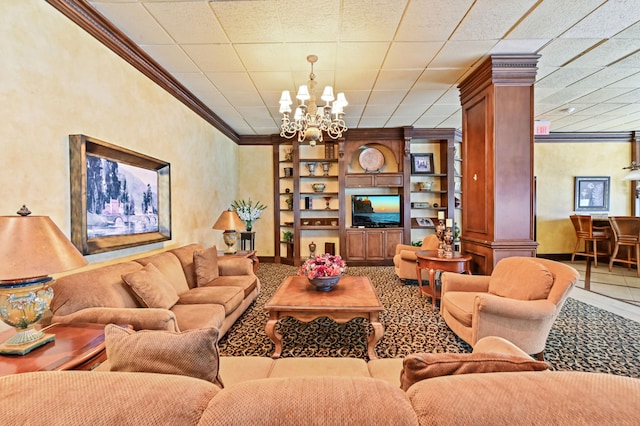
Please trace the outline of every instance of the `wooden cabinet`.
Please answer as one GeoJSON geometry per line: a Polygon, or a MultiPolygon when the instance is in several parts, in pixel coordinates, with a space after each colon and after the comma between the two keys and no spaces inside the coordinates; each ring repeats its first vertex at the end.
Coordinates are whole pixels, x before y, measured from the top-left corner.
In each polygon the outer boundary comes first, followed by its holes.
{"type": "Polygon", "coordinates": [[[436,218],[438,211],[442,211],[457,224],[460,220],[460,207],[456,208],[456,184],[461,178],[454,165],[454,153],[461,138],[456,129],[418,129],[409,126],[389,129],[350,129],[344,138],[335,142],[327,141],[315,147],[273,136],[271,142],[273,146],[275,191],[274,195],[275,213],[275,261],[299,266],[309,255],[308,245],[313,242],[321,253],[324,246],[335,247],[335,254],[339,254],[350,264],[377,265],[392,264],[396,244],[423,239],[426,233],[435,231],[419,225],[417,219],[421,217],[436,218]],[[400,196],[401,204],[400,210],[401,226],[397,228],[351,228],[351,198],[367,194],[392,194],[400,196]],[[427,175],[411,175],[411,153],[430,152],[434,157],[434,173],[427,175]],[[373,170],[366,170],[367,162],[362,160],[362,156],[373,151],[384,160],[373,170]],[[416,191],[417,181],[428,180],[434,183],[429,191],[416,191]],[[322,183],[326,186],[321,192],[315,192],[313,184],[322,183]],[[283,233],[289,233],[292,241],[285,241],[283,233]],[[429,201],[429,207],[414,204],[429,201]],[[323,168],[329,169],[327,174],[323,168]]]}
{"type": "Polygon", "coordinates": [[[395,251],[396,244],[403,244],[403,230],[400,228],[397,229],[393,228],[380,229],[370,228],[366,229],[358,228],[346,229],[346,251],[345,258],[349,260],[351,264],[360,262],[381,261],[392,261],[395,251]]]}

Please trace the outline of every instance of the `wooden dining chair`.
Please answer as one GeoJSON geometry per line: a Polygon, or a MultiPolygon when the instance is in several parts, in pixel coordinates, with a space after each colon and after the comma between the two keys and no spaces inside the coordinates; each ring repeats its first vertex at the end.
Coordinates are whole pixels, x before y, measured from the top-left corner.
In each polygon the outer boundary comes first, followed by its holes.
{"type": "MultiPolygon", "coordinates": [[[[598,251],[598,242],[607,242],[607,250],[606,255],[611,255],[611,241],[609,233],[610,227],[593,227],[593,218],[589,215],[571,215],[570,218],[576,232],[577,242],[572,254],[571,260],[572,264],[576,255],[594,258],[594,266],[597,267],[598,251]],[[584,251],[579,251],[581,243],[584,243],[584,251]],[[588,248],[591,243],[592,251],[588,248]]],[[[600,255],[605,255],[605,253],[600,253],[600,255]]]]}
{"type": "Polygon", "coordinates": [[[627,264],[630,270],[630,265],[635,265],[637,269],[637,276],[640,276],[640,268],[638,262],[640,258],[640,217],[619,216],[609,217],[610,224],[613,231],[615,244],[614,245],[614,250],[609,263],[609,271],[612,271],[613,263],[618,262],[627,264]],[[627,247],[627,258],[618,257],[621,247],[627,247]]]}

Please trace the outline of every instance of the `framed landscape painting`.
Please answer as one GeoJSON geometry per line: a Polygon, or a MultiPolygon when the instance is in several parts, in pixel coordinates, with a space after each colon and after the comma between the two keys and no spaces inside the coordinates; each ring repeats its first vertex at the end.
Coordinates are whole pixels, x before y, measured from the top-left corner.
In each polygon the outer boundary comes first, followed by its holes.
{"type": "Polygon", "coordinates": [[[92,254],[163,241],[171,239],[170,164],[84,135],[69,135],[71,190],[71,240],[83,254],[92,254]]]}
{"type": "Polygon", "coordinates": [[[574,211],[609,211],[609,199],[610,177],[578,176],[575,179],[574,200],[574,211]]]}

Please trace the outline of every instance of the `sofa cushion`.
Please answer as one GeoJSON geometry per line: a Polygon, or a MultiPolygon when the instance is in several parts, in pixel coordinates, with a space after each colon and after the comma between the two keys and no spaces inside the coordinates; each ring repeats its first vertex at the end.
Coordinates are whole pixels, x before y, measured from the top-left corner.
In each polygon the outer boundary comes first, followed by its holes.
{"type": "Polygon", "coordinates": [[[220,388],[208,382],[183,376],[143,373],[71,371],[41,371],[29,373],[14,374],[0,378],[0,423],[7,425],[35,425],[58,426],[81,425],[196,425],[211,399],[220,392],[220,388]]]}
{"type": "Polygon", "coordinates": [[[140,301],[150,308],[160,308],[169,309],[178,301],[179,297],[175,289],[160,271],[152,264],[148,264],[140,270],[123,275],[122,279],[129,285],[140,301]]]}
{"type": "Polygon", "coordinates": [[[477,374],[435,378],[417,383],[406,392],[422,425],[507,425],[511,424],[534,425],[632,425],[638,423],[637,397],[640,391],[640,380],[612,374],[571,371],[545,371],[502,374],[477,374]]]}
{"type": "Polygon", "coordinates": [[[57,279],[54,289],[54,295],[51,305],[51,310],[54,315],[61,316],[69,315],[83,309],[102,307],[127,308],[135,308],[143,306],[137,299],[131,289],[122,279],[122,275],[142,269],[139,263],[131,261],[106,266],[61,277],[57,279]]]}
{"type": "Polygon", "coordinates": [[[515,257],[502,259],[498,262],[491,275],[489,282],[489,293],[508,298],[522,300],[533,300],[546,299],[553,284],[554,278],[552,274],[545,266],[531,258],[515,257]]]}
{"type": "Polygon", "coordinates": [[[528,371],[540,371],[548,369],[548,365],[542,361],[537,361],[529,357],[515,356],[506,354],[492,353],[414,353],[404,358],[401,374],[401,389],[406,390],[415,383],[422,380],[442,376],[477,373],[528,371]]]}
{"type": "Polygon", "coordinates": [[[179,304],[219,304],[223,306],[225,310],[225,316],[235,311],[242,302],[244,298],[244,294],[241,288],[230,286],[212,286],[208,287],[199,287],[192,289],[187,292],[180,295],[179,304]]]}
{"type": "Polygon", "coordinates": [[[280,358],[274,364],[271,370],[269,377],[293,377],[328,376],[352,376],[371,377],[367,368],[367,364],[363,359],[351,358],[307,357],[294,357],[290,358],[280,358]]]}
{"type": "Polygon", "coordinates": [[[134,331],[110,324],[105,327],[105,342],[107,355],[112,371],[141,372],[180,375],[193,377],[211,382],[223,388],[223,386],[218,374],[219,368],[219,355],[217,343],[218,335],[218,330],[214,328],[205,328],[186,331],[178,333],[169,331],[149,330],[134,331]]]}
{"type": "Polygon", "coordinates": [[[385,381],[366,377],[291,377],[254,380],[239,383],[221,390],[211,402],[201,419],[200,424],[230,425],[264,425],[268,424],[289,425],[417,425],[417,417],[411,406],[405,393],[398,388],[385,381]]]}
{"type": "Polygon", "coordinates": [[[217,258],[217,250],[216,246],[214,246],[206,249],[193,251],[193,259],[195,267],[196,281],[198,287],[205,286],[219,277],[218,263],[217,258]]]}
{"type": "Polygon", "coordinates": [[[182,266],[186,280],[188,284],[189,288],[193,288],[197,286],[195,275],[195,266],[193,260],[193,255],[194,251],[204,249],[203,245],[197,244],[191,244],[169,250],[173,254],[177,257],[182,266]]]}
{"type": "Polygon", "coordinates": [[[163,274],[176,290],[179,295],[189,290],[189,288],[181,262],[172,252],[163,252],[135,260],[144,266],[150,263],[154,264],[157,268],[163,274]]]}
{"type": "Polygon", "coordinates": [[[450,291],[443,294],[443,299],[446,299],[446,303],[447,311],[459,322],[466,327],[471,327],[474,302],[478,293],[470,292],[462,292],[450,291]]]}
{"type": "Polygon", "coordinates": [[[179,330],[183,331],[192,329],[212,327],[219,329],[222,327],[226,317],[224,305],[216,304],[176,304],[170,309],[175,315],[179,330]]]}
{"type": "Polygon", "coordinates": [[[244,293],[244,297],[247,297],[256,288],[258,284],[258,280],[256,275],[239,275],[235,276],[222,276],[207,285],[212,286],[229,286],[240,287],[244,293]]]}

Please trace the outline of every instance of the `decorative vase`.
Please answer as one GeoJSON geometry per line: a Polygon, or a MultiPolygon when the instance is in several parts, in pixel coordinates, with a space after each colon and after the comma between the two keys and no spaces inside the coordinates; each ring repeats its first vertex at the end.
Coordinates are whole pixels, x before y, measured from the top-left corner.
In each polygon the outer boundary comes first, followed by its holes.
{"type": "Polygon", "coordinates": [[[313,279],[309,279],[309,282],[314,286],[317,291],[323,291],[327,292],[332,290],[338,283],[341,278],[341,275],[336,275],[338,276],[318,277],[313,279]]]}
{"type": "Polygon", "coordinates": [[[247,233],[252,231],[252,222],[251,220],[247,220],[246,222],[245,220],[245,225],[247,233]]]}

